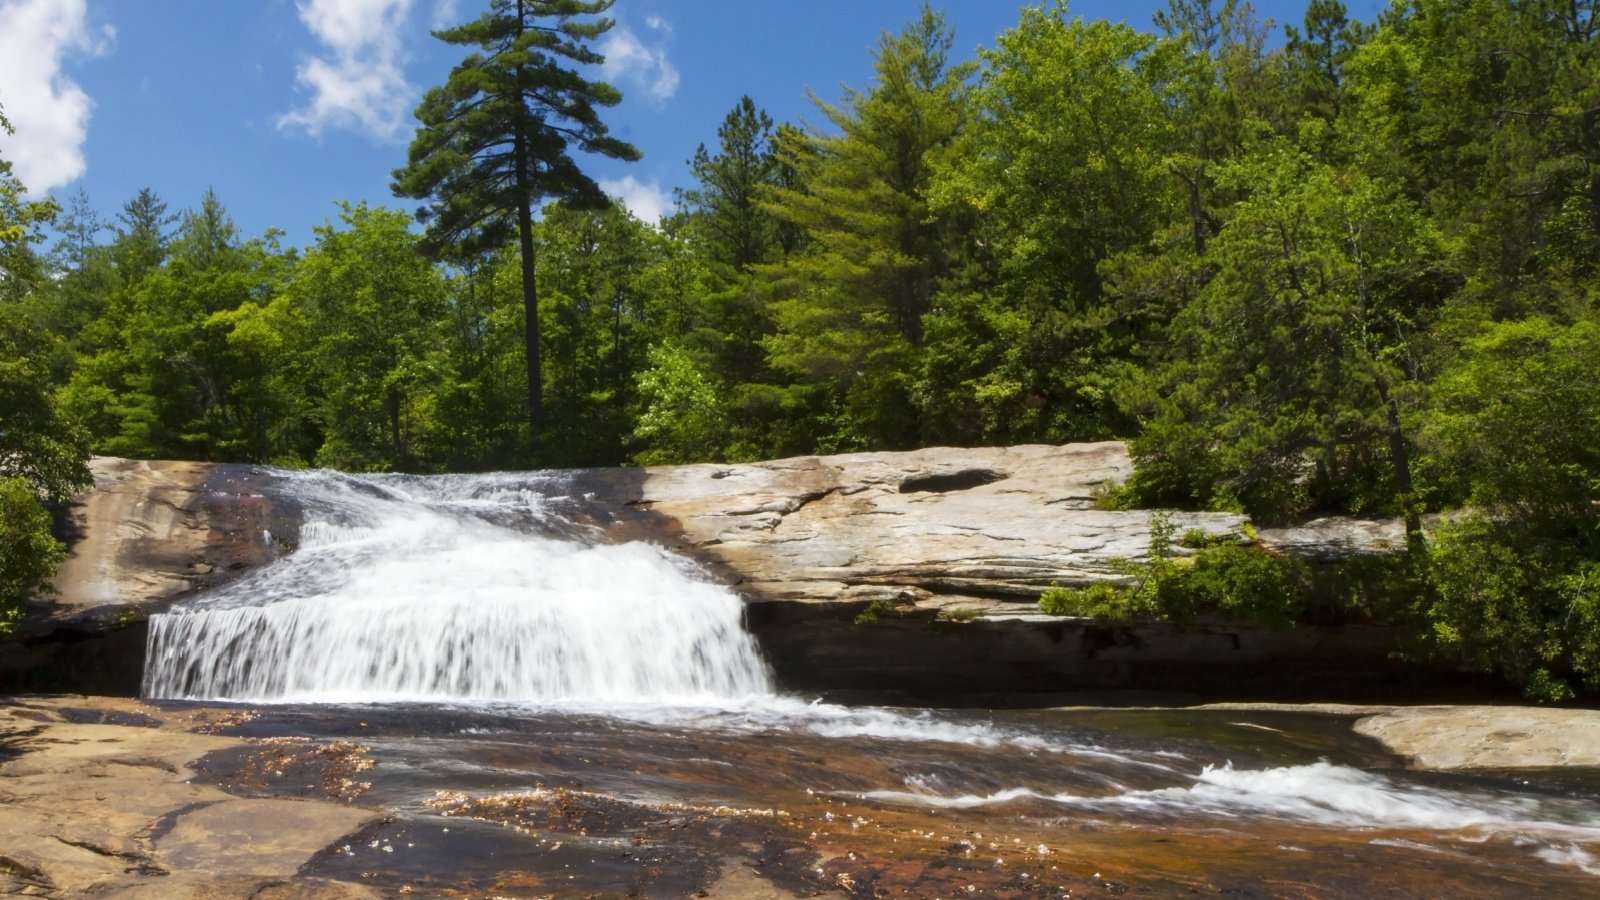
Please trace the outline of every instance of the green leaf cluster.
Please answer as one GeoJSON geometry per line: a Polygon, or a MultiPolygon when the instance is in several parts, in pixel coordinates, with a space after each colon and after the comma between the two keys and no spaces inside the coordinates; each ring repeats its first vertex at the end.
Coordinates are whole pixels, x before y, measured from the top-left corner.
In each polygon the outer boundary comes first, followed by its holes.
{"type": "Polygon", "coordinates": [[[1087,617],[1109,622],[1167,621],[1182,623],[1204,617],[1285,627],[1304,617],[1312,605],[1308,570],[1304,562],[1223,536],[1185,535],[1181,543],[1199,545],[1192,553],[1181,553],[1173,544],[1174,525],[1170,518],[1158,514],[1151,519],[1149,549],[1144,559],[1116,561],[1121,577],[1116,581],[1102,581],[1079,587],[1052,587],[1041,594],[1039,607],[1052,615],[1087,617]]]}

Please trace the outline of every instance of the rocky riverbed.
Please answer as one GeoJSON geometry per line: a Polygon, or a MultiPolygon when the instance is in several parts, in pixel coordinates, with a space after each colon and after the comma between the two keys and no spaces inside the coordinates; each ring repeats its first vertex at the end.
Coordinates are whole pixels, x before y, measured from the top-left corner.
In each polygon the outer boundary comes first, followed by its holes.
{"type": "Polygon", "coordinates": [[[1180,895],[1224,893],[1247,896],[1580,896],[1594,891],[1600,840],[1600,770],[1574,766],[1596,759],[1596,713],[1498,708],[1382,708],[1234,705],[1195,709],[1062,709],[1000,715],[771,703],[762,708],[688,709],[437,706],[253,706],[60,697],[15,698],[0,707],[0,892],[40,896],[335,898],[391,896],[634,896],[663,897],[1180,895]],[[1442,752],[1533,729],[1570,743],[1560,751],[1526,742],[1466,776],[1442,752]],[[1398,756],[1354,732],[1424,719],[1427,736],[1398,756]]]}

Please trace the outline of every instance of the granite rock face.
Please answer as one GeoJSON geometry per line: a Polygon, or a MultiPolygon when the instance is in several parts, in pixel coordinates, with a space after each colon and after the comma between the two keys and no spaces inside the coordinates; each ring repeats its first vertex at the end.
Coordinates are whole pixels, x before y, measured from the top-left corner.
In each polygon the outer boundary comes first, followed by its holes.
{"type": "MultiPolygon", "coordinates": [[[[1118,576],[1111,561],[1146,553],[1151,513],[1094,509],[1096,493],[1132,474],[1132,464],[1121,442],[1090,444],[963,449],[950,448],[798,458],[742,465],[692,465],[647,469],[634,497],[618,497],[601,471],[578,472],[577,483],[593,488],[598,498],[668,520],[677,547],[723,571],[749,599],[815,602],[878,600],[929,608],[960,606],[979,611],[1030,612],[1040,592],[1054,583],[1077,585],[1118,576]]],[[[1229,514],[1174,513],[1179,531],[1198,528],[1217,535],[1236,531],[1245,519],[1229,514]]]]}
{"type": "MultiPolygon", "coordinates": [[[[651,539],[695,556],[753,601],[858,602],[877,599],[935,609],[955,605],[1008,614],[1029,613],[1040,591],[1054,584],[1075,585],[1119,576],[1112,561],[1146,554],[1153,512],[1096,510],[1097,494],[1131,475],[1132,462],[1120,441],[1056,446],[949,448],[797,458],[757,463],[572,470],[564,482],[588,516],[618,525],[618,536],[651,539]]],[[[57,594],[40,601],[31,619],[52,626],[96,616],[127,618],[270,561],[292,548],[298,532],[298,511],[271,469],[253,466],[98,458],[91,463],[96,486],[74,505],[70,553],[56,580],[57,594]]],[[[1300,527],[1261,532],[1262,541],[1283,551],[1318,558],[1397,549],[1404,541],[1398,523],[1324,518],[1300,527]]],[[[1179,534],[1195,528],[1216,535],[1239,534],[1246,518],[1228,513],[1169,512],[1179,534]]]]}
{"type": "MultiPolygon", "coordinates": [[[[658,518],[657,535],[720,572],[752,601],[857,602],[876,600],[923,609],[963,608],[1006,617],[1034,614],[1039,592],[1053,584],[1079,585],[1120,577],[1113,561],[1146,555],[1154,512],[1096,509],[1097,495],[1131,475],[1133,465],[1123,442],[1060,445],[1033,445],[998,448],[946,448],[799,458],[741,465],[692,465],[630,470],[585,470],[574,473],[574,487],[611,506],[658,518]]],[[[1298,527],[1261,532],[1267,547],[1317,560],[1397,550],[1405,545],[1400,522],[1326,518],[1298,527]]],[[[1243,516],[1227,513],[1167,512],[1179,535],[1194,528],[1215,535],[1242,535],[1243,516]]]]}
{"type": "Polygon", "coordinates": [[[127,460],[101,457],[90,461],[95,486],[72,505],[69,556],[56,575],[54,595],[44,598],[38,612],[50,621],[65,622],[97,612],[116,616],[157,605],[188,592],[220,583],[247,569],[270,562],[288,549],[298,531],[298,512],[281,498],[267,496],[275,477],[260,467],[189,462],[127,460]]]}

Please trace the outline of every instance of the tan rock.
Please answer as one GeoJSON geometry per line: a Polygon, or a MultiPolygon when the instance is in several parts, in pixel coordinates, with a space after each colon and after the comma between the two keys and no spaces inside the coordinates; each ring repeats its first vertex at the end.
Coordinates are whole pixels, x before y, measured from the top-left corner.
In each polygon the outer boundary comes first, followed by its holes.
{"type": "Polygon", "coordinates": [[[1600,711],[1506,706],[1442,706],[1400,708],[1359,720],[1355,725],[1356,732],[1380,741],[1388,750],[1408,757],[1414,766],[1425,769],[1533,768],[1568,766],[1600,767],[1600,711]]]}
{"type": "MultiPolygon", "coordinates": [[[[702,465],[650,468],[629,499],[597,469],[577,474],[578,483],[599,483],[599,496],[672,521],[681,547],[732,574],[751,598],[825,601],[888,598],[935,608],[960,605],[989,610],[1009,599],[1029,604],[1051,583],[1084,583],[1118,576],[1110,561],[1147,552],[1151,513],[1095,510],[1096,493],[1132,474],[1132,463],[1122,442],[1056,446],[1035,445],[999,448],[935,448],[899,453],[862,453],[738,465],[702,465]]],[[[1238,529],[1244,517],[1229,514],[1173,513],[1180,531],[1195,527],[1218,535],[1238,529]]]]}
{"type": "Polygon", "coordinates": [[[139,724],[79,724],[68,721],[66,713],[89,701],[69,697],[16,701],[0,709],[0,838],[0,891],[73,897],[85,893],[133,897],[371,897],[365,888],[328,882],[299,882],[290,877],[316,852],[379,818],[376,812],[333,802],[238,798],[212,786],[192,783],[192,762],[209,752],[240,746],[243,740],[190,732],[207,719],[203,709],[172,715],[136,701],[96,698],[92,708],[139,724]]]}
{"type": "Polygon", "coordinates": [[[259,491],[266,477],[253,467],[190,462],[132,460],[100,457],[89,462],[95,487],[75,502],[70,513],[75,532],[69,543],[69,556],[56,574],[54,594],[41,600],[49,619],[64,620],[93,609],[142,611],[149,604],[166,600],[275,558],[280,548],[271,536],[272,504],[259,491]]]}

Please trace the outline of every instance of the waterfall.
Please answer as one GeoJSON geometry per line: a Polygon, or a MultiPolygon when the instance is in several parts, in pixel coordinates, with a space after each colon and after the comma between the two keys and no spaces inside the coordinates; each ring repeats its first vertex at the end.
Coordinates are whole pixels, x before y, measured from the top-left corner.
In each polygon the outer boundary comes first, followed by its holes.
{"type": "Polygon", "coordinates": [[[285,497],[305,510],[299,548],[284,559],[151,619],[144,680],[144,695],[155,698],[368,702],[404,700],[617,701],[721,701],[768,695],[773,687],[754,642],[742,627],[742,601],[731,592],[706,580],[693,565],[649,544],[606,543],[559,513],[562,483],[555,475],[415,476],[355,476],[324,472],[283,472],[285,497]]]}

